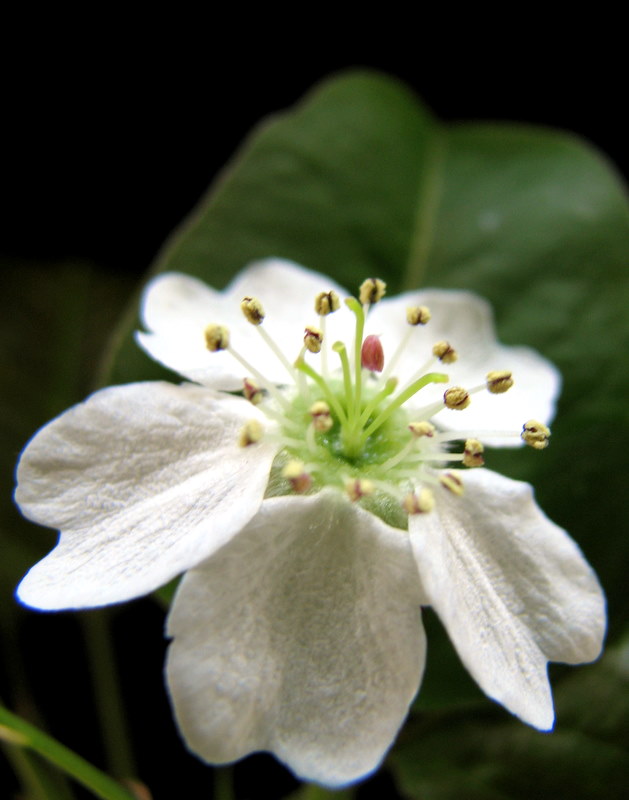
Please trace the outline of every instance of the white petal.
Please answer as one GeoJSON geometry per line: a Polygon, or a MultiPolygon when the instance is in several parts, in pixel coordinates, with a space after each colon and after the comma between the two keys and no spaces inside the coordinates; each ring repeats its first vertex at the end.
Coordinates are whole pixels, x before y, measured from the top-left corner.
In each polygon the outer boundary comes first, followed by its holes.
{"type": "Polygon", "coordinates": [[[605,628],[605,603],[597,578],[570,536],[544,516],[535,503],[531,487],[482,469],[464,473],[465,494],[461,497],[440,493],[437,512],[410,518],[411,541],[425,589],[468,670],[486,693],[529,724],[544,730],[552,728],[554,715],[546,665],[548,660],[575,663],[591,661],[599,655],[605,628]]]}
{"type": "Polygon", "coordinates": [[[245,449],[237,446],[237,436],[244,421],[259,416],[255,408],[242,399],[219,395],[197,386],[176,386],[165,383],[147,383],[108,388],[96,393],[46,426],[29,442],[19,462],[16,500],[27,518],[62,531],[58,545],[49,555],[33,567],[20,584],[18,595],[25,604],[44,609],[96,606],[121,601],[150,592],[203,559],[225,543],[256,513],[263,497],[276,447],[264,440],[245,449]]]}
{"type": "MultiPolygon", "coordinates": [[[[244,296],[255,296],[262,302],[266,315],[263,325],[292,365],[301,348],[305,325],[318,325],[318,316],[313,309],[316,293],[333,289],[343,297],[346,293],[329,278],[280,259],[269,259],[252,264],[241,272],[224,292],[216,292],[195,278],[174,273],[168,273],[157,277],[146,288],[142,306],[142,320],[149,333],[138,332],[137,341],[155,359],[189,379],[217,389],[233,390],[242,388],[243,377],[251,377],[240,363],[227,352],[209,353],[205,346],[204,330],[209,323],[224,324],[230,329],[230,342],[233,348],[269,380],[278,384],[290,382],[290,374],[251,324],[246,321],[240,309],[240,304],[244,296]]],[[[345,309],[343,314],[332,314],[328,320],[330,342],[343,335],[351,320],[345,309]]]]}
{"type": "Polygon", "coordinates": [[[419,606],[421,593],[407,533],[390,527],[329,489],[316,496],[270,498],[240,535],[202,566],[187,573],[178,590],[168,626],[173,639],[168,656],[168,680],[178,722],[189,747],[212,764],[234,761],[255,750],[270,750],[303,778],[335,786],[355,780],[376,768],[394,739],[419,685],[424,662],[425,644],[419,606]]]}
{"type": "MultiPolygon", "coordinates": [[[[374,308],[368,330],[381,333],[386,358],[393,353],[397,344],[409,329],[406,319],[406,307],[425,304],[432,311],[432,318],[426,326],[416,326],[394,372],[404,382],[431,356],[433,344],[441,340],[449,341],[459,354],[459,358],[453,365],[437,362],[429,371],[444,372],[449,376],[449,383],[432,385],[420,391],[408,405],[416,407],[440,400],[447,386],[459,385],[468,388],[483,384],[487,373],[493,370],[511,370],[516,384],[505,394],[495,395],[485,391],[473,395],[471,405],[463,411],[445,409],[435,418],[439,425],[452,431],[520,431],[524,422],[532,418],[548,423],[553,417],[561,383],[560,373],[551,363],[530,348],[502,346],[496,339],[491,308],[487,302],[472,293],[462,291],[424,290],[384,300],[374,308]]],[[[483,438],[484,443],[496,445],[523,444],[519,438],[504,439],[489,436],[483,438]]]]}

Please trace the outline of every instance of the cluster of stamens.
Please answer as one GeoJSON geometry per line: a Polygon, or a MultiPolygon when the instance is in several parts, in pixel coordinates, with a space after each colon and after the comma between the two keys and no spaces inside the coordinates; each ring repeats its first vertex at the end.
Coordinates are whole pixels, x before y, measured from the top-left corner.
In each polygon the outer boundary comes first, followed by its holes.
{"type": "MultiPolygon", "coordinates": [[[[386,360],[379,336],[363,334],[368,310],[383,298],[387,287],[380,279],[368,279],[360,286],[359,297],[345,299],[345,304],[355,317],[354,339],[349,351],[344,342],[335,341],[329,349],[326,339],[326,317],[340,309],[341,302],[334,290],[317,294],[314,305],[319,324],[305,327],[301,349],[292,363],[263,328],[265,312],[259,299],[245,296],[240,307],[247,321],[254,326],[293,380],[288,390],[269,381],[231,345],[229,331],[219,323],[206,326],[205,343],[210,352],[226,350],[239,361],[248,374],[243,383],[243,396],[262,410],[273,423],[267,435],[258,421],[253,419],[242,428],[238,444],[243,447],[253,446],[265,435],[278,437],[278,453],[269,486],[272,493],[310,493],[329,485],[338,487],[354,502],[361,502],[388,519],[391,512],[381,513],[379,509],[394,502],[403,515],[428,513],[435,507],[436,492],[446,491],[456,496],[464,493],[463,469],[484,466],[484,447],[478,435],[441,431],[429,420],[444,407],[454,412],[465,410],[478,390],[500,395],[510,389],[514,382],[510,371],[491,371],[482,385],[467,389],[456,385],[445,389],[441,400],[414,410],[415,419],[409,419],[403,405],[429,384],[448,383],[448,374],[432,370],[436,364],[449,365],[458,360],[458,353],[447,340],[434,343],[431,359],[403,385],[391,373],[417,327],[427,325],[432,315],[426,306],[409,307],[405,316],[410,328],[394,354],[386,360]],[[305,360],[308,353],[319,359],[318,369],[305,360]],[[464,439],[463,452],[452,452],[451,446],[464,439]]],[[[532,419],[524,424],[520,437],[535,450],[547,447],[551,431],[543,424],[532,419]]]]}

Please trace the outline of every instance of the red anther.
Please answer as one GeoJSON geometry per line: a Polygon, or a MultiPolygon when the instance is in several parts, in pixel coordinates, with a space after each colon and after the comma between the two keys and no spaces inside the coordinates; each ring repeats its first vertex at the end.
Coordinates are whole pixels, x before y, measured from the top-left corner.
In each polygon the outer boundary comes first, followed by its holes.
{"type": "Polygon", "coordinates": [[[361,361],[362,367],[374,372],[382,372],[384,365],[384,352],[379,337],[375,335],[369,335],[364,339],[361,352],[361,361]]]}

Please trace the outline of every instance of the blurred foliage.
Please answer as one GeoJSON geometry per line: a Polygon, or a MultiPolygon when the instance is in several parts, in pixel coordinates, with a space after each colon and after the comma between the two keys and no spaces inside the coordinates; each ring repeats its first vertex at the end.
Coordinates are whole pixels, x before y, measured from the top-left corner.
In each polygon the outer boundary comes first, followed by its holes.
{"type": "MultiPolygon", "coordinates": [[[[428,614],[429,648],[427,674],[414,714],[388,762],[401,790],[408,798],[611,797],[627,776],[627,649],[623,643],[629,600],[624,583],[629,551],[624,485],[629,393],[628,322],[629,209],[626,193],[614,170],[599,153],[569,134],[532,127],[495,124],[441,124],[402,84],[378,74],[356,71],[317,86],[297,107],[260,123],[191,216],[169,240],[151,272],[180,269],[221,288],[249,261],[273,255],[288,258],[330,275],[351,289],[368,274],[386,278],[391,292],[427,285],[475,290],[493,303],[501,341],[535,347],[559,366],[565,380],[551,447],[542,453],[527,450],[489,452],[488,466],[534,484],[541,507],[576,538],[601,578],[609,599],[611,649],[601,663],[585,668],[552,670],[559,718],[555,734],[541,735],[510,719],[483,697],[462,669],[439,624],[428,614]]],[[[2,400],[3,478],[8,498],[11,469],[19,450],[37,427],[98,384],[164,377],[167,373],[144,356],[134,344],[138,296],[134,296],[101,364],[96,355],[123,297],[132,293],[128,281],[103,275],[85,265],[67,265],[48,272],[33,265],[8,266],[7,308],[0,321],[5,353],[2,400]]],[[[52,535],[25,524],[8,504],[2,509],[1,620],[10,632],[15,614],[10,592],[26,567],[47,551],[52,535]]]]}
{"type": "Polygon", "coordinates": [[[418,714],[408,723],[390,757],[390,764],[398,779],[398,786],[409,800],[468,800],[524,800],[566,797],[582,800],[601,797],[620,800],[625,797],[629,779],[629,637],[610,649],[599,662],[570,672],[558,683],[555,695],[558,724],[554,733],[540,733],[508,718],[506,714],[486,703],[472,712],[468,708],[418,714]]]}
{"type": "Polygon", "coordinates": [[[2,367],[0,371],[0,448],[2,497],[4,501],[0,505],[0,527],[2,538],[2,558],[0,562],[0,584],[5,602],[0,603],[0,617],[12,616],[15,607],[10,600],[16,581],[29,566],[48,551],[54,535],[50,531],[25,523],[10,501],[13,491],[13,473],[20,451],[37,429],[71,405],[79,401],[92,390],[105,343],[133,287],[131,280],[109,274],[86,262],[40,264],[13,259],[0,263],[3,280],[3,305],[0,317],[0,341],[2,349],[2,367]]]}

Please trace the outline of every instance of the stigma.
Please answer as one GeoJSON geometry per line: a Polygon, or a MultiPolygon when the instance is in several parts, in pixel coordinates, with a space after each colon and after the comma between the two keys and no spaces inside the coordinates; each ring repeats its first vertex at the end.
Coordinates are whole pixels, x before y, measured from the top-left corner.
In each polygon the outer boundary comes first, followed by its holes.
{"type": "MultiPolygon", "coordinates": [[[[301,331],[296,331],[291,355],[291,342],[275,341],[265,329],[265,311],[260,298],[245,295],[240,305],[244,323],[251,325],[283,367],[287,378],[281,384],[268,379],[260,367],[239,350],[238,331],[230,331],[219,321],[210,321],[203,331],[206,348],[213,353],[226,350],[243,368],[243,397],[266,415],[269,425],[252,420],[240,430],[237,446],[254,449],[262,437],[272,437],[277,445],[277,453],[266,496],[315,493],[326,487],[334,487],[353,503],[361,504],[394,526],[404,528],[410,515],[431,514],[442,496],[461,497],[465,491],[465,471],[485,467],[486,449],[482,431],[448,432],[440,423],[441,413],[459,418],[474,401],[474,394],[483,391],[496,396],[496,401],[514,385],[512,373],[498,364],[479,385],[470,387],[452,385],[447,371],[460,357],[455,343],[430,338],[431,311],[426,305],[406,308],[406,333],[391,353],[386,351],[380,334],[365,334],[370,311],[386,295],[386,284],[378,278],[368,278],[360,287],[357,295],[342,302],[337,293],[324,287],[313,299],[313,320],[304,319],[301,331]],[[330,341],[326,332],[326,319],[334,313],[353,316],[349,340],[330,341]],[[424,364],[412,376],[395,369],[402,353],[409,348],[418,353],[417,364],[424,364]],[[436,395],[427,388],[445,384],[436,395]]],[[[543,424],[531,419],[519,430],[498,433],[520,438],[536,450],[547,447],[551,431],[543,424]]],[[[494,439],[496,431],[486,435],[494,439]]]]}

